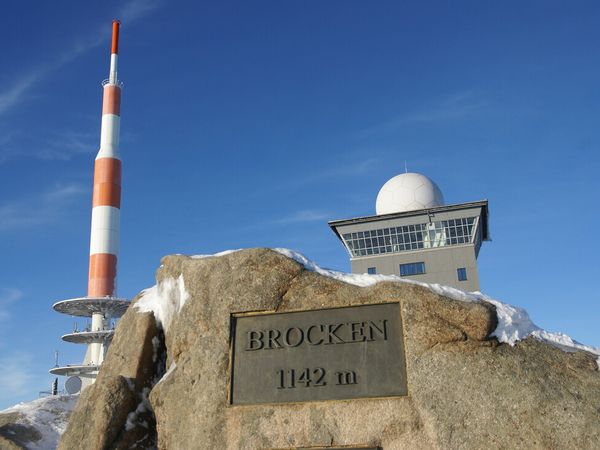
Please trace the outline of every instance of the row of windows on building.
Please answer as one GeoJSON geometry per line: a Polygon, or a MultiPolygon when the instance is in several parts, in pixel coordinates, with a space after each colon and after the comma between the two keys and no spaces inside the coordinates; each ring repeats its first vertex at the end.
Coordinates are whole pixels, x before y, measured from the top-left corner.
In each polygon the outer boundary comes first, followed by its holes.
{"type": "MultiPolygon", "coordinates": [[[[403,277],[418,275],[426,273],[425,262],[416,262],[414,263],[400,264],[400,276],[403,277]]],[[[460,281],[467,281],[467,268],[457,268],[457,279],[460,281]]],[[[368,274],[372,275],[377,274],[376,267],[368,267],[368,274]]]]}
{"type": "Polygon", "coordinates": [[[471,243],[476,231],[478,221],[476,217],[469,217],[411,225],[370,230],[343,234],[342,238],[351,255],[355,257],[399,252],[413,250],[471,243]]]}

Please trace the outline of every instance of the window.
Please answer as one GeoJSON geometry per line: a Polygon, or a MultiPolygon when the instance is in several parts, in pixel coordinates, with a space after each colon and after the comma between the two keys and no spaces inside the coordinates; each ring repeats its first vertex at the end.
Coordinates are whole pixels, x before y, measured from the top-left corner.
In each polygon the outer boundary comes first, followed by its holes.
{"type": "Polygon", "coordinates": [[[458,268],[457,271],[458,280],[461,281],[467,281],[467,272],[466,268],[458,268]]]}
{"type": "Polygon", "coordinates": [[[426,274],[425,267],[425,262],[415,262],[417,263],[400,264],[400,275],[404,277],[405,276],[409,276],[422,274],[426,274]]]}
{"type": "Polygon", "coordinates": [[[376,229],[344,234],[342,237],[352,257],[357,257],[418,250],[425,248],[432,248],[473,243],[480,246],[480,242],[474,242],[478,227],[478,219],[474,217],[469,217],[408,225],[389,228],[376,229]]]}
{"type": "Polygon", "coordinates": [[[368,270],[368,274],[373,275],[377,273],[375,267],[369,267],[368,270]]]}

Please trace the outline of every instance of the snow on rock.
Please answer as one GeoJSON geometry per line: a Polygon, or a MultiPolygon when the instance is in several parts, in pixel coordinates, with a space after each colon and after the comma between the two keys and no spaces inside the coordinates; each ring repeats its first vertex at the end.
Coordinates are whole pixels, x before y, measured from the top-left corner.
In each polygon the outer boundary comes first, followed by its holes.
{"type": "Polygon", "coordinates": [[[227,255],[242,250],[240,249],[235,249],[231,250],[228,250],[224,251],[214,254],[203,254],[189,256],[193,259],[200,259],[212,257],[218,257],[227,255]]]}
{"type": "Polygon", "coordinates": [[[158,381],[155,385],[156,385],[160,383],[167,379],[176,368],[177,366],[175,362],[172,362],[169,368],[166,372],[158,381]]]}
{"type": "Polygon", "coordinates": [[[35,429],[42,437],[38,440],[27,443],[26,448],[30,450],[50,450],[56,448],[59,438],[66,428],[69,417],[77,402],[78,395],[65,395],[63,396],[51,396],[39,399],[29,402],[20,403],[10,408],[0,411],[0,415],[7,414],[18,413],[19,415],[15,424],[35,429]]]}
{"type": "Polygon", "coordinates": [[[148,423],[140,418],[143,414],[147,412],[152,410],[148,397],[150,390],[149,388],[143,388],[143,389],[140,395],[140,401],[137,406],[135,410],[129,413],[126,420],[125,429],[127,431],[134,429],[138,425],[148,429],[148,423]]]}
{"type": "MultiPolygon", "coordinates": [[[[491,298],[479,292],[465,292],[455,288],[438,284],[431,284],[403,278],[393,275],[350,274],[323,268],[300,253],[289,249],[281,248],[274,248],[273,250],[303,265],[306,269],[340,281],[362,287],[371,286],[377,283],[388,281],[416,284],[427,288],[441,295],[457,300],[469,302],[487,302],[493,304],[496,308],[498,320],[498,325],[492,336],[497,338],[499,342],[507,343],[512,346],[518,341],[530,336],[566,351],[571,352],[582,350],[589,352],[598,356],[597,362],[600,369],[600,348],[593,347],[582,344],[574,340],[565,334],[543,330],[532,322],[526,310],[491,298]]],[[[181,275],[178,280],[168,279],[144,291],[143,296],[135,305],[141,311],[152,311],[159,322],[165,330],[172,318],[181,308],[189,296],[185,290],[183,277],[181,275]]],[[[226,250],[213,255],[195,255],[190,257],[197,259],[224,256],[240,250],[226,250]]]]}
{"type": "Polygon", "coordinates": [[[174,315],[180,311],[189,297],[189,295],[186,290],[184,280],[181,274],[177,279],[167,278],[151,288],[145,289],[141,294],[141,298],[133,305],[141,312],[153,312],[158,323],[163,329],[166,332],[174,315]]]}
{"type": "Polygon", "coordinates": [[[358,286],[365,287],[370,286],[383,281],[399,281],[420,284],[425,284],[414,281],[401,278],[391,275],[379,275],[357,274],[351,274],[322,268],[314,262],[310,260],[300,253],[289,249],[281,248],[274,248],[273,250],[294,260],[304,266],[307,270],[315,272],[327,277],[358,286]]]}
{"type": "Polygon", "coordinates": [[[532,322],[526,310],[491,298],[479,292],[468,293],[452,287],[438,284],[430,284],[407,279],[394,275],[349,274],[322,268],[299,253],[288,249],[276,248],[274,250],[300,263],[308,270],[351,284],[366,287],[384,281],[402,282],[416,284],[426,287],[439,294],[457,300],[471,302],[487,302],[493,304],[496,308],[498,325],[492,336],[496,337],[499,341],[514,346],[516,342],[531,336],[548,343],[565,351],[572,352],[583,350],[598,356],[597,362],[600,369],[600,348],[588,346],[580,343],[565,334],[543,330],[532,322]]]}

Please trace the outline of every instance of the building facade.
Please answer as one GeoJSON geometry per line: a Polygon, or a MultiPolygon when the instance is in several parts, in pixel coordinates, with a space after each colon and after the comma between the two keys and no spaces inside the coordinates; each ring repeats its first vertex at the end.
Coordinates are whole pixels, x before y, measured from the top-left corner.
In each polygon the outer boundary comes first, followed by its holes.
{"type": "Polygon", "coordinates": [[[423,175],[408,173],[394,178],[384,185],[377,198],[377,215],[332,221],[329,225],[349,252],[352,273],[389,274],[429,283],[437,283],[454,287],[466,291],[480,291],[477,261],[482,242],[489,240],[488,217],[488,200],[449,205],[443,205],[443,197],[436,184],[423,175]]]}

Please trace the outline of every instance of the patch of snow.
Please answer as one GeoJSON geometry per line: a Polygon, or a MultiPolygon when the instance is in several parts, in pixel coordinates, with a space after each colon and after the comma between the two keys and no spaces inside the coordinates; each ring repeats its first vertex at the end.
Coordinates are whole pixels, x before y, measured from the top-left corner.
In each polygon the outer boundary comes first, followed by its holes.
{"type": "Polygon", "coordinates": [[[417,284],[427,288],[439,294],[456,300],[472,302],[487,302],[493,304],[496,308],[498,320],[498,325],[492,336],[496,337],[499,341],[514,346],[516,342],[531,336],[569,352],[583,350],[598,356],[597,362],[600,369],[600,348],[592,347],[579,343],[563,333],[549,332],[535,325],[531,320],[526,310],[491,298],[479,292],[468,293],[452,287],[438,284],[430,284],[407,279],[394,275],[350,274],[322,268],[301,254],[292,250],[281,248],[272,249],[302,264],[306,269],[337,280],[362,287],[371,286],[379,282],[388,281],[417,284]]]}
{"type": "MultiPolygon", "coordinates": [[[[139,449],[142,442],[144,442],[147,438],[148,440],[148,434],[146,434],[129,447],[131,449],[139,449]]],[[[154,446],[153,449],[155,448],[154,446]]]]}
{"type": "Polygon", "coordinates": [[[214,254],[205,254],[191,255],[190,257],[193,259],[201,259],[213,257],[218,257],[227,255],[241,250],[243,249],[235,249],[231,250],[228,250],[224,251],[214,254]]]}
{"type": "Polygon", "coordinates": [[[136,409],[128,414],[125,426],[125,431],[130,431],[138,425],[148,428],[147,422],[139,420],[139,415],[152,410],[148,399],[148,395],[151,389],[147,388],[144,388],[141,393],[141,397],[136,409]]]}
{"type": "MultiPolygon", "coordinates": [[[[286,248],[274,248],[273,250],[299,263],[307,270],[350,284],[362,287],[367,287],[385,281],[415,284],[429,289],[438,294],[457,300],[468,302],[485,302],[493,304],[496,308],[498,325],[492,335],[497,338],[499,342],[506,343],[512,346],[517,342],[530,336],[566,351],[571,352],[583,350],[598,356],[597,363],[600,369],[600,348],[584,345],[561,333],[543,330],[532,322],[526,310],[491,298],[479,292],[465,292],[452,287],[433,283],[425,283],[400,277],[395,275],[387,275],[351,274],[323,268],[300,253],[286,248]]],[[[188,295],[185,289],[182,276],[178,280],[180,292],[171,298],[170,294],[174,289],[175,280],[167,280],[163,281],[164,286],[159,285],[144,291],[144,296],[136,305],[141,311],[154,311],[158,321],[168,326],[174,312],[178,312],[182,308],[178,304],[183,295],[187,300],[188,295]]],[[[190,258],[203,258],[225,256],[241,249],[224,251],[213,255],[195,255],[190,258]]]]}
{"type": "Polygon", "coordinates": [[[600,348],[584,345],[574,340],[566,334],[543,330],[532,322],[526,310],[491,298],[479,292],[465,292],[449,286],[421,282],[407,279],[394,275],[350,274],[322,268],[301,254],[292,250],[281,248],[277,248],[273,250],[290,258],[303,265],[306,269],[337,280],[362,287],[371,286],[379,282],[388,281],[416,284],[427,288],[441,295],[457,300],[469,302],[485,302],[493,304],[496,308],[498,323],[497,327],[491,335],[499,341],[514,346],[518,341],[531,336],[568,352],[583,350],[598,356],[597,363],[600,369],[600,348]]]}
{"type": "Polygon", "coordinates": [[[160,344],[160,340],[157,335],[152,338],[152,342],[153,352],[152,360],[155,364],[156,363],[158,359],[158,352],[160,344]]]}
{"type": "Polygon", "coordinates": [[[155,385],[157,385],[167,379],[170,374],[175,370],[177,366],[175,362],[172,362],[169,368],[166,372],[158,381],[155,385]]]}
{"type": "Polygon", "coordinates": [[[183,275],[180,275],[177,279],[167,278],[151,288],[145,289],[141,294],[141,298],[133,305],[141,312],[153,312],[154,315],[159,325],[166,332],[173,318],[182,308],[189,297],[189,295],[185,288],[183,275]]]}
{"type": "Polygon", "coordinates": [[[11,413],[19,413],[23,416],[15,423],[34,428],[40,433],[41,439],[37,441],[27,444],[27,449],[32,450],[47,450],[56,448],[59,438],[65,430],[68,422],[68,419],[77,402],[78,395],[66,395],[62,396],[51,396],[35,400],[30,402],[20,403],[10,408],[0,411],[0,414],[11,413]]]}
{"type": "Polygon", "coordinates": [[[336,271],[330,269],[322,268],[299,252],[284,248],[273,248],[273,250],[289,258],[294,260],[304,266],[307,270],[315,272],[327,277],[331,278],[350,284],[362,287],[366,287],[371,286],[379,282],[388,281],[398,281],[425,285],[425,283],[409,280],[392,275],[379,275],[357,274],[352,274],[336,271]]]}

